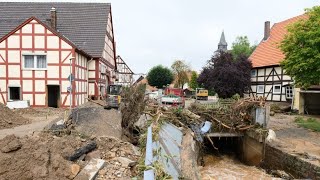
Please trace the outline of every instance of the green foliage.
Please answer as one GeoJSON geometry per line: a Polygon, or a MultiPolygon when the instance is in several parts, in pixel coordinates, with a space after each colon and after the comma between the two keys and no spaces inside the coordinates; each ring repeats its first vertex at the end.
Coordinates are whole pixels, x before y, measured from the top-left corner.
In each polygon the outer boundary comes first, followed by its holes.
{"type": "Polygon", "coordinates": [[[234,42],[232,44],[232,48],[231,52],[235,60],[236,59],[241,55],[248,56],[250,56],[256,47],[256,45],[250,46],[250,43],[247,36],[238,36],[234,42]]]}
{"type": "Polygon", "coordinates": [[[305,120],[301,117],[297,117],[296,116],[295,121],[298,125],[298,126],[303,127],[307,129],[311,129],[311,130],[320,132],[320,121],[317,120],[313,118],[309,118],[306,120],[305,120]]]}
{"type": "Polygon", "coordinates": [[[286,72],[286,74],[290,75],[295,81],[296,85],[305,88],[307,88],[312,85],[316,85],[320,83],[320,18],[320,6],[316,6],[311,9],[307,9],[306,12],[309,18],[304,20],[301,20],[295,23],[288,27],[288,33],[285,37],[280,46],[285,55],[285,59],[281,64],[286,72]]]}
{"type": "Polygon", "coordinates": [[[175,82],[174,86],[179,88],[181,87],[182,89],[184,84],[189,82],[188,73],[190,71],[190,67],[183,61],[181,60],[177,60],[175,61],[174,61],[171,67],[175,76],[175,82]]]}
{"type": "Polygon", "coordinates": [[[198,75],[196,71],[192,71],[191,78],[189,83],[189,87],[195,90],[195,89],[199,87],[197,80],[198,76],[198,75]]]}
{"type": "Polygon", "coordinates": [[[149,72],[147,76],[148,84],[152,86],[154,86],[158,88],[162,88],[167,85],[172,83],[172,82],[174,78],[172,71],[169,68],[165,67],[161,66],[163,65],[160,65],[153,67],[149,72]]]}

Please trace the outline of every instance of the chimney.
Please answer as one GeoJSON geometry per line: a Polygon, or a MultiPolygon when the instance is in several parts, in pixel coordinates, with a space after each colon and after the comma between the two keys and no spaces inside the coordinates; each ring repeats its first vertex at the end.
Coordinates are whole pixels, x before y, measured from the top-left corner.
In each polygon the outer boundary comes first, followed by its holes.
{"type": "Polygon", "coordinates": [[[56,29],[57,25],[57,13],[55,8],[53,6],[50,11],[51,16],[50,20],[51,24],[51,27],[54,29],[56,29]]]}
{"type": "Polygon", "coordinates": [[[269,38],[270,34],[270,21],[266,21],[265,23],[264,32],[264,40],[267,40],[269,38]]]}

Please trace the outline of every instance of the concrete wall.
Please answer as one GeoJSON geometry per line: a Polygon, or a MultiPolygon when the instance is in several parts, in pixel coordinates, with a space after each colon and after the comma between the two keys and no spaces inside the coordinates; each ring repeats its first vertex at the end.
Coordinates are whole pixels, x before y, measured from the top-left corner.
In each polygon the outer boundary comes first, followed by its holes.
{"type": "Polygon", "coordinates": [[[267,144],[266,147],[264,162],[263,162],[262,166],[267,169],[274,170],[282,170],[292,175],[296,178],[305,178],[316,179],[320,179],[320,167],[303,160],[298,157],[284,152],[278,149],[267,144]]]}
{"type": "Polygon", "coordinates": [[[257,132],[251,131],[250,130],[246,132],[244,137],[242,139],[242,143],[240,151],[240,158],[242,161],[243,162],[248,165],[252,165],[256,166],[260,165],[261,161],[263,160],[264,150],[264,142],[263,144],[265,137],[257,132]]]}

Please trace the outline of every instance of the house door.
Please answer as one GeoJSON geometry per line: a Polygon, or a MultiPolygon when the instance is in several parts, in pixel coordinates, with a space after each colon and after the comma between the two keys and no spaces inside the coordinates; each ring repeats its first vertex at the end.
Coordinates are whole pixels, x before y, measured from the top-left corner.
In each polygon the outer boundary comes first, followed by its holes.
{"type": "Polygon", "coordinates": [[[48,107],[52,107],[57,108],[59,107],[60,93],[60,86],[58,85],[47,85],[47,103],[48,107]]]}

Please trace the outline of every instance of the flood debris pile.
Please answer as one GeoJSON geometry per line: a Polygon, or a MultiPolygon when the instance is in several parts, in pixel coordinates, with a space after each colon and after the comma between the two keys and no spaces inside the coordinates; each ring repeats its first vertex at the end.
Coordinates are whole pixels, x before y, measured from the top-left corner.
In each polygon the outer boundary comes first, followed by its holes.
{"type": "Polygon", "coordinates": [[[147,101],[145,98],[145,92],[146,86],[142,84],[141,85],[135,86],[128,88],[124,88],[121,93],[122,101],[120,108],[122,116],[121,126],[123,131],[123,135],[129,138],[130,140],[133,144],[137,144],[138,143],[139,135],[140,134],[139,129],[135,127],[135,124],[138,120],[141,114],[143,114],[147,101]]]}
{"type": "Polygon", "coordinates": [[[29,122],[31,121],[25,118],[24,118],[17,113],[16,113],[8,108],[4,104],[0,103],[0,129],[12,128],[18,126],[25,124],[31,123],[29,122]]]}
{"type": "Polygon", "coordinates": [[[240,99],[229,106],[225,106],[221,107],[215,106],[211,107],[196,103],[193,103],[189,109],[184,109],[163,107],[159,107],[152,104],[146,107],[145,111],[145,115],[150,116],[149,120],[150,119],[158,117],[158,119],[168,122],[172,123],[178,127],[190,128],[195,131],[200,128],[207,123],[204,122],[210,122],[211,126],[211,131],[218,132],[235,132],[244,131],[256,127],[260,127],[260,125],[257,125],[254,120],[254,110],[258,107],[264,107],[265,103],[264,99],[244,98],[246,99],[240,99]]]}

